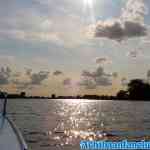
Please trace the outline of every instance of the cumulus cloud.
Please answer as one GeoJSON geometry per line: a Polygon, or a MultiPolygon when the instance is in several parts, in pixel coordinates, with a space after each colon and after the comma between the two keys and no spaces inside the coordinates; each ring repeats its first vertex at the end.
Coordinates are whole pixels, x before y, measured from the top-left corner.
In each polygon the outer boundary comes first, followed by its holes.
{"type": "Polygon", "coordinates": [[[29,88],[27,89],[32,89],[31,83],[27,81],[23,81],[15,79],[15,80],[12,81],[13,85],[14,83],[17,89],[22,89],[20,90],[24,89],[29,88]]]}
{"type": "Polygon", "coordinates": [[[16,86],[17,89],[23,89],[27,88],[29,89],[35,87],[33,86],[38,86],[42,85],[44,80],[48,79],[49,73],[50,72],[44,71],[40,71],[36,73],[32,73],[32,69],[26,69],[25,72],[19,73],[21,72],[16,72],[12,71],[12,69],[8,67],[1,67],[0,70],[0,84],[1,86],[6,85],[12,84],[16,86]]]}
{"type": "Polygon", "coordinates": [[[9,85],[13,84],[14,85],[15,85],[17,89],[23,89],[27,88],[29,89],[34,87],[37,86],[43,85],[43,83],[47,78],[48,80],[49,74],[49,73],[50,72],[46,71],[33,72],[32,69],[29,69],[25,68],[25,72],[17,72],[13,71],[10,67],[1,67],[0,70],[0,86],[9,85]]]}
{"type": "Polygon", "coordinates": [[[142,40],[142,44],[149,45],[150,43],[149,37],[145,38],[140,40],[142,40]]]}
{"type": "Polygon", "coordinates": [[[147,73],[147,80],[150,81],[150,70],[148,70],[147,73]]]}
{"type": "Polygon", "coordinates": [[[89,79],[83,79],[82,81],[77,84],[80,86],[86,87],[84,88],[86,89],[96,89],[97,87],[96,83],[93,81],[89,79]]]}
{"type": "Polygon", "coordinates": [[[98,87],[99,86],[111,86],[112,84],[112,78],[111,80],[112,75],[110,74],[105,73],[104,68],[100,66],[93,72],[87,71],[83,71],[81,75],[82,75],[82,78],[79,84],[80,86],[84,86],[87,89],[94,89],[98,87]]]}
{"type": "Polygon", "coordinates": [[[145,4],[144,1],[146,0],[127,0],[126,5],[126,7],[122,9],[122,11],[121,18],[125,20],[131,20],[141,22],[145,21],[144,20],[144,16],[148,13],[148,9],[145,4]]]}
{"type": "Polygon", "coordinates": [[[103,64],[110,64],[111,62],[111,60],[109,58],[105,57],[97,57],[95,60],[96,64],[100,65],[103,64]]]}
{"type": "Polygon", "coordinates": [[[64,78],[63,85],[66,86],[71,86],[72,82],[71,78],[66,78],[65,80],[64,78]]]}
{"type": "Polygon", "coordinates": [[[22,73],[20,72],[15,72],[13,75],[14,78],[20,77],[22,73]]]}
{"type": "Polygon", "coordinates": [[[123,86],[127,86],[128,82],[126,77],[123,77],[121,80],[122,87],[123,86]]]}
{"type": "Polygon", "coordinates": [[[115,79],[116,78],[118,77],[118,73],[117,72],[113,72],[112,75],[115,79]]]}
{"type": "Polygon", "coordinates": [[[49,72],[45,71],[41,71],[37,73],[32,73],[30,76],[30,81],[31,79],[30,83],[33,85],[41,85],[41,84],[44,80],[48,78],[49,72]]]}
{"type": "Polygon", "coordinates": [[[54,72],[53,73],[54,76],[62,75],[63,73],[63,72],[59,70],[57,70],[54,72]]]}
{"type": "Polygon", "coordinates": [[[32,71],[32,69],[26,68],[25,67],[26,71],[26,75],[29,76],[31,75],[32,71]]]}
{"type": "Polygon", "coordinates": [[[149,46],[150,42],[150,41],[146,40],[148,41],[144,40],[146,41],[143,41],[143,44],[148,44],[149,46]]]}
{"type": "Polygon", "coordinates": [[[11,69],[8,67],[4,68],[6,67],[1,67],[0,72],[0,85],[5,85],[9,84],[11,76],[11,69]]]}
{"type": "Polygon", "coordinates": [[[127,57],[128,56],[132,58],[136,58],[140,56],[142,56],[142,51],[138,49],[134,49],[136,50],[132,50],[127,53],[127,57]]]}
{"type": "Polygon", "coordinates": [[[144,3],[144,0],[129,0],[126,2],[126,6],[122,11],[122,13],[120,17],[121,18],[109,20],[103,21],[99,21],[94,25],[91,26],[91,31],[94,36],[94,37],[101,38],[105,38],[121,42],[122,41],[126,39],[140,37],[146,36],[148,28],[147,27],[144,23],[144,16],[146,13],[146,7],[144,3]]]}
{"type": "Polygon", "coordinates": [[[82,19],[80,15],[73,13],[69,13],[68,15],[68,9],[70,9],[70,7],[75,2],[71,2],[67,0],[69,2],[69,6],[64,4],[66,4],[66,0],[62,0],[61,2],[58,0],[32,0],[37,3],[36,4],[28,2],[27,1],[27,5],[23,5],[25,4],[20,2],[18,6],[18,0],[14,0],[13,3],[8,2],[4,4],[0,5],[2,6],[0,10],[0,38],[7,40],[12,40],[24,42],[30,42],[49,43],[57,46],[74,47],[74,45],[78,45],[82,43],[87,43],[82,31],[84,29],[84,25],[82,19]],[[9,13],[9,15],[8,16],[7,10],[8,10],[13,13],[9,13]],[[40,5],[44,3],[48,5],[40,5]],[[45,11],[45,6],[47,9],[47,11],[45,11]],[[4,15],[1,14],[6,14],[4,15]],[[63,22],[68,22],[66,23],[63,22]],[[67,41],[69,40],[70,42],[67,41]]]}
{"type": "Polygon", "coordinates": [[[23,81],[19,80],[21,79],[15,80],[13,82],[16,86],[17,89],[28,89],[26,88],[31,89],[35,87],[35,86],[39,86],[43,85],[43,81],[47,79],[48,77],[47,72],[46,74],[44,73],[45,74],[41,73],[43,74],[40,73],[36,74],[38,73],[34,73],[30,78],[30,79],[23,81]]]}
{"type": "Polygon", "coordinates": [[[85,77],[89,77],[93,78],[94,77],[93,73],[90,72],[86,70],[85,69],[82,73],[82,76],[85,77]]]}
{"type": "Polygon", "coordinates": [[[0,58],[0,62],[2,65],[5,61],[5,64],[8,64],[9,65],[15,62],[15,57],[10,55],[2,55],[1,53],[0,58]]]}
{"type": "Polygon", "coordinates": [[[52,18],[53,17],[48,17],[47,15],[43,15],[40,11],[34,11],[37,10],[32,7],[34,7],[29,1],[29,4],[31,4],[30,7],[26,7],[26,6],[20,3],[20,7],[18,7],[18,1],[16,0],[14,0],[13,3],[7,2],[3,4],[1,4],[1,14],[5,14],[7,15],[0,15],[0,38],[5,39],[14,40],[36,42],[34,41],[43,42],[50,42],[56,44],[56,43],[62,46],[63,42],[57,31],[51,28],[54,28],[54,22],[52,18]],[[7,14],[7,10],[8,10],[13,13],[11,13],[7,14]],[[5,9],[2,8],[3,6],[5,9]],[[9,8],[10,6],[10,10],[9,8]]]}
{"type": "Polygon", "coordinates": [[[148,35],[147,34],[147,29],[146,25],[142,24],[138,22],[128,21],[121,22],[120,20],[115,21],[113,20],[109,21],[102,22],[102,21],[97,22],[97,23],[94,28],[94,35],[95,37],[108,38],[108,39],[115,40],[121,42],[123,40],[130,38],[140,37],[148,35]]]}

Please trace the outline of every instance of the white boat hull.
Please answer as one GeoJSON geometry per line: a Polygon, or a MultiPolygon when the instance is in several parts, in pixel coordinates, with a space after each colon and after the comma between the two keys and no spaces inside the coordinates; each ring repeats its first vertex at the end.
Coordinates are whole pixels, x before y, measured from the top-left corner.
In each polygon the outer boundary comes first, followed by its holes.
{"type": "Polygon", "coordinates": [[[13,122],[6,117],[1,116],[0,119],[0,150],[27,150],[27,146],[20,132],[17,128],[13,122]]]}

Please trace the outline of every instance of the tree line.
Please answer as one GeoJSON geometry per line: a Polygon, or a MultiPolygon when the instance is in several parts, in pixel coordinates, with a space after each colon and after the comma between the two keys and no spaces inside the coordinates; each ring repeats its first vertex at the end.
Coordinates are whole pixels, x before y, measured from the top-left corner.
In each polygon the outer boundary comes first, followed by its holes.
{"type": "Polygon", "coordinates": [[[130,81],[127,85],[127,90],[121,90],[117,93],[116,98],[118,99],[137,100],[150,100],[150,84],[147,82],[141,79],[134,79],[130,81]]]}

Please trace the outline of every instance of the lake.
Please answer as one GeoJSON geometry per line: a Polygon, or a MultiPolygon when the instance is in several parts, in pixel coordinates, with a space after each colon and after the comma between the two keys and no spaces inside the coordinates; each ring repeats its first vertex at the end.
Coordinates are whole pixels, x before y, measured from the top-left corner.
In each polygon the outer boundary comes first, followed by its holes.
{"type": "Polygon", "coordinates": [[[17,99],[13,100],[9,99],[8,102],[8,116],[12,118],[16,124],[21,130],[30,149],[31,150],[80,150],[79,144],[80,140],[104,140],[102,139],[116,141],[124,139],[133,140],[145,140],[150,139],[150,102],[138,101],[122,101],[88,100],[73,100],[71,99],[65,100],[31,99],[17,99]]]}

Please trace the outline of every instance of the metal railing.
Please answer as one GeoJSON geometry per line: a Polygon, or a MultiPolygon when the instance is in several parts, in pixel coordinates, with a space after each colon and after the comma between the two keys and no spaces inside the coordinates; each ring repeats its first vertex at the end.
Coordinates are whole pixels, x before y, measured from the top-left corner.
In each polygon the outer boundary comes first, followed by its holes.
{"type": "Polygon", "coordinates": [[[23,137],[21,133],[17,127],[16,126],[14,122],[13,124],[13,121],[6,116],[7,110],[6,111],[7,105],[7,93],[3,92],[0,92],[0,103],[1,101],[0,106],[0,113],[2,116],[2,123],[0,124],[0,128],[2,128],[4,124],[4,121],[7,120],[11,126],[19,141],[21,148],[21,150],[27,150],[28,148],[26,142],[25,142],[23,137]]]}
{"type": "Polygon", "coordinates": [[[0,92],[0,112],[2,116],[6,116],[6,115],[7,109],[6,111],[7,105],[7,93],[3,92],[0,92]]]}

